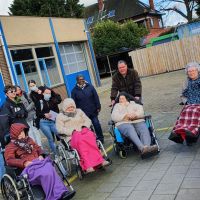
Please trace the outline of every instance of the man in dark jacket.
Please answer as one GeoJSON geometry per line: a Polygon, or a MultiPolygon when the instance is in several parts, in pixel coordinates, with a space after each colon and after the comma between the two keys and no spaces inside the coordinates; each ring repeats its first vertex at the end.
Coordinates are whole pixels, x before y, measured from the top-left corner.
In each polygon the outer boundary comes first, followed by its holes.
{"type": "Polygon", "coordinates": [[[22,103],[16,101],[16,87],[11,85],[7,85],[9,86],[5,86],[5,90],[4,91],[7,97],[5,103],[3,104],[3,108],[8,115],[9,117],[9,122],[10,124],[17,123],[22,123],[28,126],[26,119],[28,115],[28,113],[26,109],[22,103]]]}
{"type": "Polygon", "coordinates": [[[128,69],[126,62],[122,60],[121,59],[118,63],[118,70],[114,75],[112,79],[111,96],[110,96],[112,104],[113,105],[118,94],[118,92],[125,92],[131,95],[137,100],[138,100],[141,98],[142,92],[142,87],[140,79],[136,70],[132,69],[128,69]]]}
{"type": "Polygon", "coordinates": [[[79,74],[76,78],[77,82],[76,86],[73,89],[71,95],[75,102],[77,107],[84,111],[84,112],[91,120],[93,125],[98,139],[103,143],[104,143],[104,137],[102,131],[102,129],[100,123],[98,119],[98,115],[101,109],[101,106],[98,95],[94,87],[90,84],[85,81],[84,76],[80,75],[79,74]]]}

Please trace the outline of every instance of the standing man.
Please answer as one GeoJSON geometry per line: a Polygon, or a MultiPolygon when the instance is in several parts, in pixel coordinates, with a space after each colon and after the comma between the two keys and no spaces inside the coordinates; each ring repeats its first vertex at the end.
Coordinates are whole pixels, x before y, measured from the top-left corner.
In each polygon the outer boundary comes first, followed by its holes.
{"type": "Polygon", "coordinates": [[[137,100],[141,100],[142,91],[142,87],[140,79],[137,71],[133,69],[128,69],[127,64],[125,61],[121,60],[119,61],[118,62],[118,70],[114,75],[112,79],[111,96],[110,95],[112,105],[113,105],[118,94],[118,92],[125,92],[131,95],[137,100]]]}
{"type": "Polygon", "coordinates": [[[73,89],[71,95],[75,102],[77,107],[84,111],[84,112],[91,120],[93,125],[98,139],[103,143],[104,143],[104,137],[102,131],[102,129],[100,123],[98,119],[98,115],[101,109],[101,105],[99,99],[99,97],[94,87],[90,84],[86,82],[83,75],[78,75],[76,78],[77,83],[75,87],[73,89]]]}

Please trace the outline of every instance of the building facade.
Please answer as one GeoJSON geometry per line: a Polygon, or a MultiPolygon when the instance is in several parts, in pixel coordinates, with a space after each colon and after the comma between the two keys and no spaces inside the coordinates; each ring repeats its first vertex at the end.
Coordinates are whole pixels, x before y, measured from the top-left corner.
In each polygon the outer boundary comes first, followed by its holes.
{"type": "Polygon", "coordinates": [[[84,19],[55,18],[37,17],[28,17],[2,16],[0,19],[0,77],[0,85],[1,83],[1,77],[4,85],[9,84],[20,85],[24,91],[29,92],[28,85],[28,80],[35,80],[38,86],[42,85],[46,85],[62,95],[63,98],[70,95],[72,89],[77,81],[75,79],[78,73],[85,76],[86,80],[96,86],[100,84],[98,71],[95,64],[95,60],[93,55],[93,51],[86,29],[84,19]]]}

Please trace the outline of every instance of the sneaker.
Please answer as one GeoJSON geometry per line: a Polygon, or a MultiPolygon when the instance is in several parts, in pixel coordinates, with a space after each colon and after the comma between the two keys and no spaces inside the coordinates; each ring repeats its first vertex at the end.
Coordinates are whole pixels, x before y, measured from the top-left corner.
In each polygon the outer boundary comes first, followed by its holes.
{"type": "Polygon", "coordinates": [[[150,152],[150,147],[148,146],[144,146],[141,152],[142,156],[143,155],[150,152]]]}
{"type": "Polygon", "coordinates": [[[74,191],[66,191],[68,192],[64,192],[60,200],[68,200],[72,198],[74,197],[72,196],[74,196],[76,192],[74,191]]]}
{"type": "Polygon", "coordinates": [[[110,165],[110,162],[105,160],[104,161],[102,164],[103,167],[110,165]]]}
{"type": "Polygon", "coordinates": [[[86,172],[87,173],[91,173],[95,171],[94,168],[91,167],[87,169],[86,172]]]}
{"type": "Polygon", "coordinates": [[[150,152],[157,152],[158,150],[158,146],[157,145],[153,145],[148,148],[150,148],[150,152]]]}

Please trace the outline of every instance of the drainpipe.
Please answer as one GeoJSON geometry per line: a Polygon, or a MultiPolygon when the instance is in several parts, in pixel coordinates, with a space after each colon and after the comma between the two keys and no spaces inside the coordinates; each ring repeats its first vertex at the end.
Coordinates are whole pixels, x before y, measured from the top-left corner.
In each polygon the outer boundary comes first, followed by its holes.
{"type": "Polygon", "coordinates": [[[96,59],[94,51],[92,44],[91,36],[87,26],[86,20],[84,20],[85,30],[87,37],[90,51],[92,59],[94,69],[96,77],[97,82],[97,86],[100,87],[101,85],[100,77],[98,67],[96,61],[96,59]]]}
{"type": "MultiPolygon", "coordinates": [[[[9,72],[11,79],[13,85],[15,85],[15,80],[13,76],[15,75],[12,73],[12,69],[11,68],[12,62],[10,57],[9,52],[6,41],[3,31],[1,21],[0,22],[0,38],[3,49],[4,54],[5,56],[6,62],[9,72]]],[[[3,74],[2,75],[3,77],[3,74]]]]}

